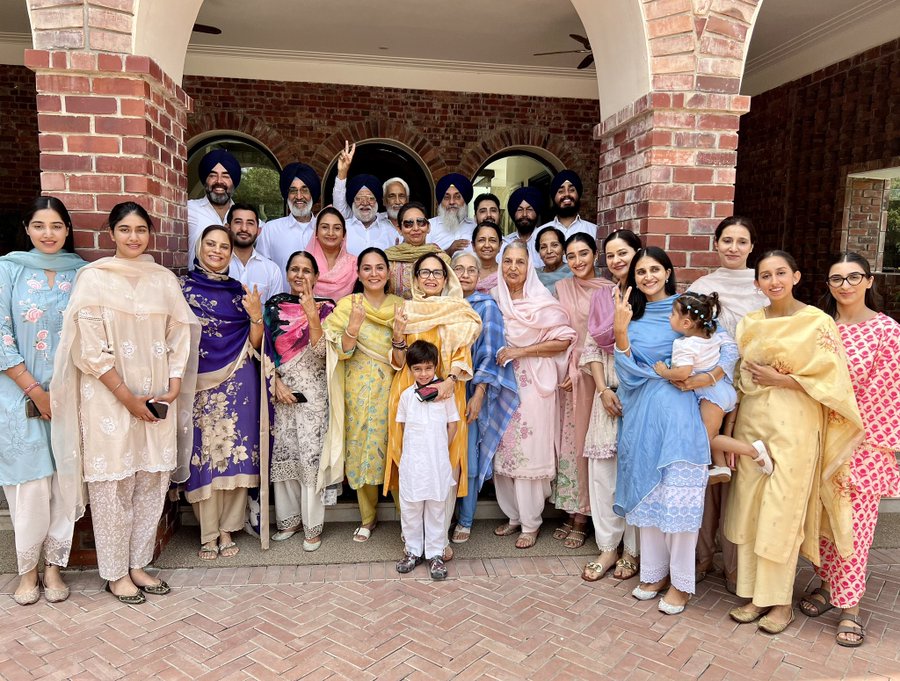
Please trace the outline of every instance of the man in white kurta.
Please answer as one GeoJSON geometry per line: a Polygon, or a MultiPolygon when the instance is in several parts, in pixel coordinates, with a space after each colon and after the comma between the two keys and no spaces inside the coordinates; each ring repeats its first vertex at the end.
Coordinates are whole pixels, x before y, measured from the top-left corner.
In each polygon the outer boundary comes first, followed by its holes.
{"type": "Polygon", "coordinates": [[[475,221],[468,217],[468,204],[473,196],[473,187],[468,178],[458,173],[450,173],[439,179],[436,185],[435,196],[439,204],[437,216],[431,218],[428,242],[435,244],[450,255],[470,247],[473,233],[476,225],[475,221]]]}
{"type": "Polygon", "coordinates": [[[204,229],[211,225],[225,225],[228,213],[233,204],[232,197],[241,179],[241,167],[236,158],[225,149],[214,149],[206,154],[201,160],[199,166],[199,176],[205,187],[205,197],[188,201],[188,268],[193,269],[195,243],[204,229]]]}
{"type": "Polygon", "coordinates": [[[259,291],[263,305],[273,295],[284,292],[284,277],[278,267],[273,261],[258,253],[254,246],[259,235],[259,222],[257,210],[250,204],[236,203],[229,212],[227,225],[234,239],[234,245],[231,263],[229,269],[229,276],[241,282],[251,291],[255,288],[259,291]]]}
{"type": "Polygon", "coordinates": [[[256,244],[257,251],[274,262],[278,267],[283,279],[284,291],[289,290],[286,274],[286,265],[291,254],[297,251],[306,249],[315,231],[315,217],[312,211],[313,205],[318,201],[321,190],[320,178],[310,166],[300,163],[291,163],[282,170],[280,189],[289,209],[289,214],[282,218],[267,222],[256,244]]]}
{"type": "Polygon", "coordinates": [[[576,233],[582,232],[588,234],[593,238],[597,239],[597,225],[581,218],[579,214],[583,187],[580,177],[574,171],[566,169],[555,175],[551,183],[551,193],[555,215],[554,219],[542,225],[537,231],[546,227],[551,226],[560,229],[566,239],[576,233]]]}
{"type": "Polygon", "coordinates": [[[357,256],[366,248],[375,247],[385,250],[397,244],[402,240],[398,231],[384,213],[379,213],[377,209],[382,193],[382,184],[374,175],[359,175],[347,180],[342,177],[339,169],[333,192],[333,204],[346,218],[347,244],[347,252],[357,256]]]}

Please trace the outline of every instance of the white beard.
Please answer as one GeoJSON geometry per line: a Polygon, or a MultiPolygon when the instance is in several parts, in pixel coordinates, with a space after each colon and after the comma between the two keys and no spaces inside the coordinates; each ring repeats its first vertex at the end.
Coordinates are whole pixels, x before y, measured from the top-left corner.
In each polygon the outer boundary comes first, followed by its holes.
{"type": "Polygon", "coordinates": [[[357,218],[362,223],[367,226],[376,220],[377,216],[377,210],[372,207],[367,207],[365,210],[356,206],[352,206],[352,215],[357,218]]]}
{"type": "Polygon", "coordinates": [[[442,205],[438,207],[438,215],[441,219],[443,227],[447,232],[455,232],[467,217],[468,207],[466,204],[454,210],[445,209],[442,205]]]}
{"type": "Polygon", "coordinates": [[[391,206],[386,207],[386,212],[390,220],[395,221],[398,219],[400,209],[402,206],[393,207],[391,206]]]}
{"type": "Polygon", "coordinates": [[[308,222],[312,213],[312,209],[310,204],[306,204],[305,206],[297,205],[292,203],[290,206],[290,212],[295,219],[301,222],[308,222]]]}

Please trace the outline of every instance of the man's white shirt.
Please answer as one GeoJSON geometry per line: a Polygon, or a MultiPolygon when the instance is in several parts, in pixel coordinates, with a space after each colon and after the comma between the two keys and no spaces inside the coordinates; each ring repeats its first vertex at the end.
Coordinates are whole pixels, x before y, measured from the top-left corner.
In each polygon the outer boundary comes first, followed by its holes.
{"type": "Polygon", "coordinates": [[[430,229],[427,241],[429,243],[433,243],[443,250],[449,248],[454,241],[461,239],[471,242],[476,223],[473,219],[467,217],[454,232],[450,232],[444,227],[442,218],[438,215],[430,219],[430,229]]]}
{"type": "Polygon", "coordinates": [[[287,291],[284,287],[286,277],[282,276],[282,272],[276,263],[261,254],[254,248],[246,265],[234,254],[232,257],[229,270],[229,276],[239,281],[247,287],[251,293],[255,285],[259,293],[263,304],[272,296],[287,291]]]}
{"type": "MultiPolygon", "coordinates": [[[[220,216],[211,202],[205,196],[198,199],[189,200],[187,204],[188,212],[188,268],[193,270],[193,265],[196,243],[205,228],[211,225],[226,225],[227,211],[224,217],[220,216]]],[[[233,201],[229,201],[229,209],[233,205],[233,201]]]]}
{"type": "Polygon", "coordinates": [[[339,211],[345,217],[347,232],[347,251],[356,256],[366,248],[375,246],[384,250],[399,243],[402,239],[385,212],[378,212],[376,219],[368,228],[357,218],[352,214],[352,207],[346,202],[346,181],[336,177],[333,192],[333,207],[339,211]]]}
{"type": "Polygon", "coordinates": [[[286,274],[286,267],[288,259],[292,253],[301,250],[305,250],[315,230],[315,215],[311,216],[309,222],[299,222],[290,214],[284,217],[267,222],[256,243],[256,250],[261,254],[275,263],[278,268],[283,280],[283,291],[289,291],[286,274]]]}
{"type": "Polygon", "coordinates": [[[595,239],[597,238],[597,224],[584,220],[579,216],[577,216],[569,227],[564,227],[556,216],[553,220],[542,225],[535,230],[535,235],[539,233],[543,228],[551,226],[561,230],[567,240],[572,235],[580,232],[588,234],[595,239]]]}
{"type": "MultiPolygon", "coordinates": [[[[528,248],[531,261],[536,268],[542,266],[542,261],[539,256],[536,239],[539,229],[535,229],[526,241],[528,248]]],[[[517,239],[520,239],[518,232],[514,231],[503,238],[503,245],[507,244],[517,239]]],[[[498,262],[500,258],[498,254],[498,262]]]]}

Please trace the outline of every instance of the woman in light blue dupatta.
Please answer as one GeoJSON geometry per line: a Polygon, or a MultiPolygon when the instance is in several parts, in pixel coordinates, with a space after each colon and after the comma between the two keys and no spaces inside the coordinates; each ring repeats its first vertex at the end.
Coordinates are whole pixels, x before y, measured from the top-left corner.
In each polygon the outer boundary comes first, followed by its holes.
{"type": "Polygon", "coordinates": [[[58,569],[68,563],[76,510],[64,508],[50,442],[51,405],[48,391],[65,308],[68,303],[77,270],[88,263],[73,253],[72,221],[63,203],[54,197],[39,197],[25,215],[24,226],[33,248],[29,251],[14,251],[0,259],[0,422],[0,478],[9,507],[14,533],[20,580],[13,597],[18,604],[25,605],[36,602],[40,595],[38,568],[43,553],[45,598],[51,602],[63,601],[69,594],[58,569]]]}
{"type": "Polygon", "coordinates": [[[458,522],[450,541],[463,544],[469,537],[477,503],[478,494],[486,480],[492,477],[494,455],[502,437],[519,403],[518,390],[511,362],[502,368],[496,361],[496,354],[505,344],[503,317],[496,302],[490,295],[476,290],[480,272],[478,259],[472,254],[459,252],[452,260],[452,266],[459,279],[464,296],[482,320],[482,332],[471,348],[473,377],[466,385],[468,433],[468,495],[459,500],[458,522]]]}
{"type": "Polygon", "coordinates": [[[622,404],[623,420],[619,431],[617,479],[614,510],[630,524],[640,528],[641,560],[640,571],[641,583],[632,591],[635,598],[650,601],[671,585],[658,607],[665,614],[680,614],[695,589],[695,551],[702,513],[710,457],[708,441],[695,396],[690,392],[683,392],[654,373],[654,362],[670,360],[673,340],[677,337],[669,322],[676,286],[673,266],[665,252],[656,246],[637,251],[630,265],[625,294],[615,290],[615,365],[620,383],[617,394],[622,404]]]}

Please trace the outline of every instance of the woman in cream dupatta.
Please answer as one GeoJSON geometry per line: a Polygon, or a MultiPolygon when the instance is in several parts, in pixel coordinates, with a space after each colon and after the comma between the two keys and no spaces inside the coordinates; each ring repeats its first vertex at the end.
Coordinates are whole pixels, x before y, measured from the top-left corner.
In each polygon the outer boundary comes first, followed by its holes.
{"type": "Polygon", "coordinates": [[[387,292],[389,284],[389,262],[384,252],[377,248],[367,248],[358,255],[358,292],[339,300],[334,310],[322,323],[327,342],[326,369],[329,391],[329,425],[321,458],[317,492],[341,482],[345,472],[350,488],[356,490],[362,523],[354,532],[354,542],[367,541],[377,523],[377,506],[380,486],[383,482],[388,441],[388,404],[385,396],[389,393],[394,371],[389,359],[395,307],[403,300],[387,292]]]}
{"type": "MultiPolygon", "coordinates": [[[[417,340],[432,342],[439,350],[439,360],[436,375],[444,379],[437,385],[439,393],[437,399],[454,399],[459,414],[466,414],[466,383],[472,376],[470,348],[480,334],[482,326],[481,319],[464,298],[456,275],[443,260],[434,255],[426,255],[415,262],[413,270],[413,300],[405,303],[394,323],[392,343],[395,350],[392,360],[397,371],[391,386],[389,402],[389,430],[388,453],[383,490],[398,489],[399,482],[397,477],[402,450],[402,427],[395,419],[401,393],[415,381],[405,361],[405,348],[417,340]]],[[[465,421],[461,421],[450,446],[450,462],[457,485],[448,495],[445,519],[445,535],[449,528],[457,497],[466,497],[468,484],[467,461],[468,428],[465,421]]],[[[453,558],[448,542],[444,554],[444,561],[453,558]]]]}
{"type": "Polygon", "coordinates": [[[187,477],[192,427],[191,412],[195,383],[200,326],[184,298],[175,276],[144,253],[150,243],[151,218],[141,206],[130,202],[115,206],[108,219],[117,254],[94,262],[80,270],[66,313],[51,386],[54,426],[51,434],[63,496],[77,518],[83,515],[82,481],[87,482],[100,577],[109,581],[105,588],[123,603],[138,604],[145,601],[144,593],[168,594],[169,586],[147,574],[143,568],[152,560],[157,527],[171,480],[182,483],[187,477]],[[159,420],[148,408],[147,401],[169,402],[168,417],[159,420]]]}
{"type": "Polygon", "coordinates": [[[771,251],[763,255],[756,267],[756,283],[772,304],[743,318],[736,330],[742,361],[738,385],[741,395],[733,437],[747,443],[761,440],[770,452],[775,471],[767,477],[750,457],[740,456],[726,511],[725,534],[738,548],[737,594],[752,600],[728,613],[740,624],[760,619],[759,628],[769,633],[781,633],[793,620],[792,597],[798,554],[820,566],[819,536],[828,537],[843,557],[853,552],[848,460],[864,433],[839,333],[833,320],[822,311],[795,300],[791,291],[801,278],[794,259],[784,251],[771,251]]]}

